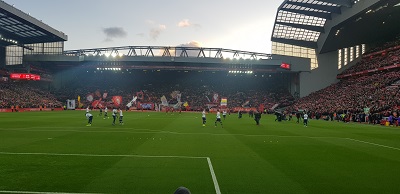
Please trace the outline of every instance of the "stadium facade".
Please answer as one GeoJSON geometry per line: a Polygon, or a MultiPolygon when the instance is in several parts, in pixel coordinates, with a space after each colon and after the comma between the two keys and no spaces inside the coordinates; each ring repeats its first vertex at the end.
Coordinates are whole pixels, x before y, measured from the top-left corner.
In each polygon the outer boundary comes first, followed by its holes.
{"type": "MultiPolygon", "coordinates": [[[[355,1],[345,0],[285,0],[278,9],[271,39],[273,43],[272,54],[259,53],[219,48],[207,48],[151,46],[130,46],[103,48],[84,49],[64,51],[64,42],[68,40],[66,35],[8,4],[0,0],[0,54],[1,68],[10,72],[29,73],[43,69],[53,72],[61,71],[72,68],[77,68],[87,71],[98,71],[109,70],[113,71],[126,70],[177,71],[216,72],[223,72],[235,74],[257,74],[261,75],[286,74],[287,88],[291,94],[298,94],[302,97],[327,86],[337,81],[337,74],[356,63],[364,52],[378,43],[389,40],[399,34],[400,28],[396,18],[400,18],[399,0],[359,0],[355,1]]],[[[54,77],[54,84],[62,85],[62,78],[54,77]]],[[[3,77],[8,76],[3,72],[3,77]]]]}

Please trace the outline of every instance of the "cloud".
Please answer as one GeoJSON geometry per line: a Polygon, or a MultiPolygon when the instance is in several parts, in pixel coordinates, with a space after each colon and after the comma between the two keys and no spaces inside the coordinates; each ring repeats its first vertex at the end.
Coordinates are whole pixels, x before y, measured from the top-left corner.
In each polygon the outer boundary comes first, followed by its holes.
{"type": "MultiPolygon", "coordinates": [[[[189,41],[191,42],[184,43],[177,46],[178,47],[198,47],[196,48],[202,47],[202,44],[200,42],[196,41],[189,41]]],[[[188,50],[190,51],[186,51],[187,55],[190,57],[197,57],[199,53],[199,51],[194,51],[188,50]]],[[[179,56],[183,53],[182,52],[181,50],[179,50],[172,52],[175,54],[176,51],[176,55],[179,56]]]]}
{"type": "Polygon", "coordinates": [[[181,28],[190,27],[200,28],[201,26],[202,25],[191,23],[188,19],[184,19],[180,21],[180,22],[176,25],[181,28]]]}
{"type": "Polygon", "coordinates": [[[127,36],[127,32],[121,27],[107,27],[109,28],[104,28],[102,29],[103,33],[107,36],[106,37],[105,41],[111,41],[115,38],[125,38],[127,36]]]}
{"type": "Polygon", "coordinates": [[[149,35],[153,40],[157,40],[159,36],[162,32],[163,31],[167,28],[166,27],[165,25],[157,25],[159,26],[150,29],[149,35]]]}
{"type": "Polygon", "coordinates": [[[200,42],[196,41],[190,41],[190,42],[178,45],[178,47],[202,47],[200,42]]]}
{"type": "Polygon", "coordinates": [[[188,19],[185,19],[181,21],[178,23],[179,28],[180,27],[187,27],[191,26],[191,25],[188,19]]]}

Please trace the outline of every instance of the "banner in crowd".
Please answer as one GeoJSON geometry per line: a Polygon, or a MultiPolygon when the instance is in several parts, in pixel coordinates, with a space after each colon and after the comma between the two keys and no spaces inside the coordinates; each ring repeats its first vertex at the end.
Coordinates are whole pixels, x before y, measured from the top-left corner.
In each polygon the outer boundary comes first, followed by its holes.
{"type": "Polygon", "coordinates": [[[145,92],[141,91],[136,93],[137,99],[143,100],[144,98],[144,93],[145,92]]]}
{"type": "Polygon", "coordinates": [[[130,108],[133,104],[134,102],[136,105],[137,96],[133,96],[133,98],[126,106],[130,108]]]}
{"type": "Polygon", "coordinates": [[[269,109],[271,110],[275,110],[275,107],[276,109],[279,105],[280,104],[276,104],[269,109]]]}
{"type": "Polygon", "coordinates": [[[164,94],[161,98],[162,105],[164,106],[168,106],[169,105],[166,97],[165,96],[164,94]]]}
{"type": "Polygon", "coordinates": [[[112,99],[112,101],[116,107],[120,107],[120,106],[122,102],[122,96],[113,96],[112,99]]]}
{"type": "Polygon", "coordinates": [[[219,101],[219,94],[218,93],[214,93],[213,96],[213,103],[218,103],[219,101]]]}
{"type": "Polygon", "coordinates": [[[75,100],[73,99],[74,100],[69,100],[68,98],[67,103],[67,109],[72,110],[76,109],[75,108],[75,100]]]}
{"type": "Polygon", "coordinates": [[[83,106],[81,102],[81,97],[79,94],[77,98],[78,102],[78,108],[81,108],[83,106]]]}
{"type": "Polygon", "coordinates": [[[205,95],[205,96],[208,101],[208,102],[212,102],[211,101],[207,95],[205,95]]]}
{"type": "Polygon", "coordinates": [[[99,107],[97,108],[102,108],[101,101],[102,100],[94,100],[92,103],[92,107],[94,108],[99,107]]]}
{"type": "Polygon", "coordinates": [[[264,104],[260,104],[259,108],[259,112],[263,112],[264,110],[264,104]]]}
{"type": "Polygon", "coordinates": [[[139,109],[148,110],[154,110],[154,103],[140,103],[139,101],[138,106],[139,109]]]}
{"type": "Polygon", "coordinates": [[[99,98],[101,97],[101,95],[100,90],[96,90],[95,92],[95,96],[99,98]]]}
{"type": "Polygon", "coordinates": [[[182,93],[178,93],[176,97],[177,101],[180,102],[181,102],[182,93]]]}
{"type": "Polygon", "coordinates": [[[227,105],[227,98],[222,97],[221,100],[221,107],[226,107],[227,105]]]}
{"type": "Polygon", "coordinates": [[[179,102],[172,107],[175,109],[179,109],[183,103],[181,102],[179,102]]]}
{"type": "Polygon", "coordinates": [[[94,98],[93,94],[89,94],[86,96],[86,100],[90,102],[92,102],[94,98]]]}
{"type": "Polygon", "coordinates": [[[182,105],[187,109],[185,110],[190,110],[190,106],[189,106],[188,102],[186,102],[182,105]]]}
{"type": "Polygon", "coordinates": [[[250,102],[248,99],[247,102],[246,100],[244,104],[242,104],[242,107],[248,107],[250,102]]]}

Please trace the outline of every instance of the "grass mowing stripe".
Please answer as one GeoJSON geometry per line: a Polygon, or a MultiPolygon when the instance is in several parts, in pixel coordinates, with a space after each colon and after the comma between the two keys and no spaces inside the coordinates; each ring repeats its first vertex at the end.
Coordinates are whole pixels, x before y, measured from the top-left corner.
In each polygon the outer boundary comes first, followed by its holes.
{"type": "MultiPolygon", "coordinates": [[[[400,148],[400,132],[397,128],[319,121],[311,121],[310,126],[306,128],[294,122],[274,122],[275,116],[263,115],[261,126],[255,126],[254,121],[246,117],[238,119],[233,115],[224,122],[224,129],[214,128],[214,115],[209,114],[210,126],[202,127],[201,118],[189,117],[198,115],[184,113],[178,116],[171,116],[164,113],[145,113],[128,112],[124,115],[125,125],[112,127],[110,120],[96,119],[92,127],[85,127],[87,122],[82,112],[72,111],[7,114],[1,114],[0,139],[0,152],[23,152],[99,154],[126,154],[186,156],[206,156],[210,158],[223,193],[237,194],[246,193],[323,193],[327,191],[334,191],[340,193],[400,193],[400,187],[392,182],[398,179],[400,168],[397,164],[400,159],[398,152],[400,148]],[[146,141],[154,136],[161,141],[146,141]]],[[[54,156],[32,155],[0,155],[0,190],[53,191],[78,192],[119,193],[144,193],[150,188],[156,193],[170,193],[180,186],[185,186],[195,193],[215,194],[216,191],[208,161],[200,159],[158,158],[54,156]],[[49,184],[53,179],[55,183],[49,184]]]]}
{"type": "MultiPolygon", "coordinates": [[[[149,134],[162,133],[180,135],[202,135],[223,136],[237,136],[258,137],[271,137],[292,138],[331,138],[346,139],[341,137],[315,136],[300,136],[292,135],[294,136],[287,135],[283,135],[251,134],[240,134],[218,133],[186,133],[169,131],[161,130],[146,129],[126,128],[123,129],[129,129],[138,130],[136,131],[97,131],[69,130],[29,130],[29,128],[25,128],[17,129],[19,128],[16,128],[12,129],[0,129],[0,131],[13,131],[34,132],[70,132],[91,133],[126,133],[137,134],[135,133],[142,134],[140,133],[149,134]],[[149,131],[147,132],[136,132],[141,130],[145,131],[149,131]]],[[[88,127],[73,127],[75,128],[79,128],[88,129],[88,127]]]]}
{"type": "Polygon", "coordinates": [[[216,194],[221,194],[217,179],[212,165],[211,160],[208,156],[207,159],[207,160],[211,174],[213,181],[216,192],[216,194]]]}
{"type": "Polygon", "coordinates": [[[0,193],[9,193],[14,194],[12,193],[21,194],[101,194],[99,193],[75,193],[59,192],[42,192],[26,191],[0,191],[0,193]]]}
{"type": "Polygon", "coordinates": [[[149,158],[178,158],[197,159],[206,159],[207,157],[186,156],[164,156],[138,155],[117,155],[103,154],[105,155],[99,154],[72,154],[52,153],[26,153],[8,152],[0,152],[0,155],[35,155],[54,156],[73,156],[92,157],[130,157],[149,158]]]}
{"type": "MultiPolygon", "coordinates": [[[[368,144],[391,149],[398,150],[400,151],[400,148],[393,147],[374,143],[369,142],[350,138],[339,137],[309,136],[300,136],[293,135],[295,136],[275,135],[252,134],[229,134],[207,133],[186,133],[167,131],[161,130],[143,129],[127,128],[125,129],[143,130],[147,130],[150,132],[120,131],[93,131],[71,130],[23,130],[29,128],[25,128],[21,130],[19,129],[0,129],[0,131],[13,131],[36,132],[68,132],[91,133],[119,133],[142,134],[146,134],[163,133],[179,135],[201,135],[224,136],[234,136],[257,137],[267,137],[290,138],[299,138],[322,139],[330,139],[328,138],[337,139],[344,139],[357,142],[368,144]]],[[[80,128],[84,128],[86,127],[82,127],[80,128]]]]}
{"type": "MultiPolygon", "coordinates": [[[[217,179],[210,159],[209,157],[205,157],[185,156],[161,156],[139,155],[115,155],[87,154],[71,154],[49,153],[22,153],[4,152],[0,152],[1,155],[34,155],[55,156],[73,156],[94,157],[131,157],[152,158],[173,158],[194,159],[207,159],[208,164],[209,168],[212,178],[216,192],[216,194],[221,194],[217,179]]],[[[0,193],[16,193],[37,194],[77,194],[79,193],[48,192],[42,192],[22,191],[0,191],[0,193]]]]}

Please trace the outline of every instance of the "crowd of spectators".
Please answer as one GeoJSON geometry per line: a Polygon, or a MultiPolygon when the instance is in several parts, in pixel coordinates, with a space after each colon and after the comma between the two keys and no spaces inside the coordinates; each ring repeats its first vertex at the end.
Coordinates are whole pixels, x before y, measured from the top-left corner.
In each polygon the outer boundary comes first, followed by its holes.
{"type": "Polygon", "coordinates": [[[377,51],[381,51],[385,49],[387,49],[387,51],[383,52],[379,52],[378,54],[374,55],[366,55],[355,65],[345,70],[340,74],[338,75],[343,75],[360,72],[367,70],[371,70],[376,69],[382,67],[398,64],[400,63],[400,48],[397,47],[400,45],[400,40],[399,40],[388,43],[382,47],[377,48],[382,50],[375,50],[375,52],[377,51]]]}
{"type": "Polygon", "coordinates": [[[368,57],[363,59],[355,65],[347,69],[340,74],[344,75],[352,73],[361,72],[367,70],[372,70],[378,68],[392,65],[400,63],[400,49],[395,49],[397,50],[393,50],[386,52],[388,53],[383,53],[379,55],[373,56],[368,57]]]}
{"type": "MultiPolygon", "coordinates": [[[[191,85],[183,83],[179,84],[175,84],[169,83],[170,84],[156,85],[147,85],[142,87],[143,99],[137,100],[146,103],[162,104],[161,97],[164,96],[167,98],[169,104],[173,105],[178,103],[178,99],[171,96],[173,92],[178,91],[181,95],[181,102],[187,102],[191,110],[201,110],[210,105],[219,105],[220,103],[221,97],[227,98],[228,102],[228,108],[241,107],[259,107],[262,103],[265,108],[272,108],[276,103],[280,106],[287,106],[294,102],[294,98],[290,93],[282,89],[278,90],[262,90],[258,89],[238,90],[226,87],[218,87],[210,85],[191,85]],[[218,94],[218,99],[217,103],[212,102],[214,94],[218,94]]],[[[72,96],[82,96],[81,101],[84,107],[91,105],[85,98],[88,93],[93,93],[99,88],[89,87],[74,90],[66,89],[55,93],[59,96],[59,99],[66,99],[72,96]]],[[[118,95],[123,97],[123,101],[122,103],[124,106],[131,100],[136,93],[128,90],[114,88],[112,89],[101,90],[101,93],[107,92],[108,94],[106,101],[110,102],[112,96],[118,95]]]]}
{"type": "Polygon", "coordinates": [[[328,87],[313,93],[296,101],[289,109],[294,111],[301,110],[305,110],[309,111],[310,115],[317,117],[327,116],[333,119],[334,115],[342,115],[334,117],[338,120],[348,121],[351,120],[355,121],[364,119],[364,113],[366,109],[372,114],[368,114],[369,120],[377,121],[384,116],[389,115],[399,109],[400,103],[400,92],[399,88],[400,78],[400,69],[398,68],[379,70],[377,68],[388,66],[400,63],[400,49],[396,48],[400,45],[400,40],[398,39],[373,50],[367,57],[364,56],[360,62],[341,73],[342,75],[365,71],[366,70],[374,70],[367,74],[357,75],[351,76],[343,79],[338,82],[333,84],[328,87]]]}
{"type": "Polygon", "coordinates": [[[391,85],[400,79],[400,70],[394,70],[392,71],[386,71],[364,76],[352,77],[343,80],[319,91],[312,93],[306,97],[300,99],[290,108],[294,110],[303,109],[316,113],[327,114],[342,112],[360,113],[364,112],[364,108],[369,108],[371,113],[378,113],[397,108],[400,104],[400,93],[397,85],[391,85]]]}
{"type": "Polygon", "coordinates": [[[10,108],[14,107],[25,108],[54,107],[52,108],[58,107],[62,107],[63,105],[55,96],[48,91],[42,89],[35,84],[31,82],[3,82],[0,86],[0,108],[10,108]]]}
{"type": "Polygon", "coordinates": [[[87,94],[95,94],[97,90],[101,95],[95,95],[95,100],[100,99],[103,93],[108,93],[107,98],[103,100],[106,105],[112,105],[112,96],[122,96],[122,105],[124,106],[130,102],[137,92],[143,91],[143,99],[137,100],[144,103],[161,104],[161,97],[165,95],[170,105],[178,104],[177,99],[170,96],[175,90],[181,93],[181,102],[187,102],[191,110],[201,110],[209,105],[213,104],[213,98],[214,94],[218,94],[219,98],[219,102],[214,104],[219,104],[222,96],[228,99],[228,107],[257,107],[263,104],[265,108],[270,108],[277,104],[280,106],[287,106],[294,102],[293,96],[279,83],[283,83],[280,75],[274,76],[243,76],[227,75],[222,72],[185,73],[179,72],[135,71],[127,73],[119,72],[117,75],[115,72],[89,73],[83,73],[76,73],[69,75],[64,75],[64,78],[72,78],[63,82],[63,86],[51,92],[61,101],[64,102],[68,99],[77,99],[78,94],[81,98],[81,107],[91,106],[92,103],[86,100],[87,94]]]}
{"type": "Polygon", "coordinates": [[[400,35],[396,37],[395,40],[386,42],[384,43],[380,46],[376,46],[376,47],[371,49],[366,53],[364,54],[367,55],[373,53],[379,52],[393,47],[398,46],[400,45],[400,35]]]}

